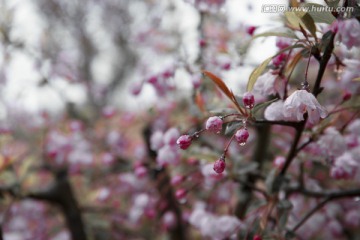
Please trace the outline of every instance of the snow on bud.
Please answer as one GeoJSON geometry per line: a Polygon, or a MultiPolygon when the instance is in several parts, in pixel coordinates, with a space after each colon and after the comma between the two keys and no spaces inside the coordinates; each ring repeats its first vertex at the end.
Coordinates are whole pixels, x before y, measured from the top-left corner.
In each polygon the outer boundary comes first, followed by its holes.
{"type": "Polygon", "coordinates": [[[246,92],[243,96],[243,102],[245,107],[249,109],[252,109],[254,106],[254,101],[255,103],[254,96],[252,93],[248,92],[246,92]]]}
{"type": "Polygon", "coordinates": [[[224,172],[226,165],[224,157],[222,156],[220,159],[216,160],[214,164],[213,169],[216,173],[220,174],[224,172]]]}
{"type": "Polygon", "coordinates": [[[192,140],[192,137],[188,135],[183,135],[179,137],[176,142],[179,147],[184,150],[188,148],[191,144],[192,140]]]}
{"type": "Polygon", "coordinates": [[[237,142],[238,142],[240,146],[244,146],[246,143],[249,136],[248,130],[245,128],[243,128],[239,130],[235,133],[235,138],[237,142]]]}
{"type": "Polygon", "coordinates": [[[216,133],[220,133],[221,129],[222,131],[222,126],[223,122],[221,118],[217,116],[213,116],[215,117],[211,117],[207,120],[206,125],[206,129],[209,131],[216,133]]]}

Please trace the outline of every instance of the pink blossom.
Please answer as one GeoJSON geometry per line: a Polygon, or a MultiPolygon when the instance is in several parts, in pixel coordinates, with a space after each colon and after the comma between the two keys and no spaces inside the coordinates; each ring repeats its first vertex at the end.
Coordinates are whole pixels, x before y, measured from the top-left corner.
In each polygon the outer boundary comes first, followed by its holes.
{"type": "Polygon", "coordinates": [[[253,89],[254,93],[260,94],[262,96],[266,96],[270,95],[275,94],[274,84],[277,77],[277,75],[271,74],[273,73],[269,71],[259,77],[255,83],[253,89]]]}
{"type": "Polygon", "coordinates": [[[181,200],[185,198],[187,194],[187,190],[182,188],[180,189],[178,189],[175,194],[176,198],[179,200],[181,200]]]}
{"type": "Polygon", "coordinates": [[[136,96],[137,95],[139,95],[142,90],[143,84],[142,82],[136,82],[132,84],[130,88],[131,93],[136,96]]]}
{"type": "Polygon", "coordinates": [[[102,109],[102,114],[105,118],[109,118],[113,117],[116,113],[116,109],[114,107],[110,106],[107,106],[102,109]]]}
{"type": "Polygon", "coordinates": [[[313,94],[310,93],[305,90],[297,90],[286,99],[284,103],[284,116],[299,121],[305,120],[303,115],[307,112],[309,117],[309,122],[313,124],[317,123],[320,118],[326,118],[327,114],[326,110],[321,106],[313,94]]]}
{"type": "Polygon", "coordinates": [[[289,47],[292,43],[293,42],[291,38],[279,37],[277,37],[276,40],[276,45],[279,49],[283,49],[289,47]]]}
{"type": "Polygon", "coordinates": [[[139,166],[135,167],[135,175],[140,178],[142,178],[142,177],[146,176],[147,172],[147,168],[143,166],[139,166]]]}
{"type": "Polygon", "coordinates": [[[107,200],[110,196],[111,192],[109,189],[110,188],[104,187],[99,190],[98,191],[97,196],[97,200],[101,202],[103,202],[107,200]]]}
{"type": "Polygon", "coordinates": [[[180,158],[180,156],[177,148],[176,147],[172,147],[168,145],[163,146],[158,152],[158,155],[156,159],[158,164],[163,167],[169,164],[173,164],[175,165],[179,162],[180,158]]]}
{"type": "Polygon", "coordinates": [[[337,238],[341,237],[343,232],[343,229],[340,223],[336,220],[333,220],[328,223],[328,228],[330,231],[332,235],[332,237],[337,238]]]}
{"type": "Polygon", "coordinates": [[[281,156],[277,156],[274,160],[273,163],[276,168],[281,169],[285,163],[285,157],[281,156]]]}
{"type": "Polygon", "coordinates": [[[172,176],[171,183],[173,186],[176,186],[180,184],[185,180],[185,176],[181,175],[177,175],[173,177],[172,176]]]}
{"type": "Polygon", "coordinates": [[[167,130],[164,135],[164,140],[165,144],[171,145],[172,146],[176,145],[176,142],[180,135],[179,131],[175,128],[171,128],[167,130]]]}
{"type": "Polygon", "coordinates": [[[335,160],[334,164],[331,169],[331,177],[335,178],[336,179],[348,179],[353,178],[356,172],[357,166],[358,165],[354,160],[351,154],[346,152],[344,154],[337,158],[335,160]]]}
{"type": "Polygon", "coordinates": [[[174,212],[171,211],[167,211],[164,215],[162,219],[163,227],[164,225],[165,229],[171,229],[175,226],[177,222],[176,217],[174,213],[174,212]]]}
{"type": "Polygon", "coordinates": [[[280,100],[270,104],[265,110],[264,115],[265,119],[269,120],[270,121],[279,121],[284,120],[284,101],[280,100]]]}
{"type": "Polygon", "coordinates": [[[156,151],[160,149],[164,144],[164,140],[163,140],[164,138],[163,133],[161,131],[157,131],[155,132],[151,135],[150,142],[150,146],[152,150],[156,151]]]}
{"type": "Polygon", "coordinates": [[[348,211],[345,216],[345,223],[349,226],[353,228],[356,228],[360,226],[360,217],[359,213],[357,209],[353,209],[349,211],[348,211]]]}
{"type": "Polygon", "coordinates": [[[342,20],[337,22],[338,26],[337,27],[339,40],[349,49],[350,49],[355,46],[357,47],[360,46],[360,25],[357,19],[355,18],[350,18],[352,19],[342,20]]]}
{"type": "Polygon", "coordinates": [[[360,136],[360,119],[357,119],[355,120],[351,123],[349,125],[347,129],[348,129],[348,133],[349,132],[356,135],[360,136]]]}
{"type": "Polygon", "coordinates": [[[225,0],[185,0],[188,2],[192,4],[198,9],[201,11],[207,11],[214,12],[221,8],[221,7],[225,2],[225,0]]]}
{"type": "Polygon", "coordinates": [[[225,215],[221,216],[217,216],[211,213],[205,211],[203,207],[199,206],[191,214],[189,218],[190,225],[197,227],[204,237],[209,237],[212,239],[225,239],[230,237],[236,234],[242,224],[236,217],[225,215]]]}
{"type": "Polygon", "coordinates": [[[347,148],[346,143],[344,138],[335,127],[328,127],[324,132],[324,133],[319,139],[317,143],[321,150],[329,157],[337,157],[341,155],[345,152],[347,148]]]}

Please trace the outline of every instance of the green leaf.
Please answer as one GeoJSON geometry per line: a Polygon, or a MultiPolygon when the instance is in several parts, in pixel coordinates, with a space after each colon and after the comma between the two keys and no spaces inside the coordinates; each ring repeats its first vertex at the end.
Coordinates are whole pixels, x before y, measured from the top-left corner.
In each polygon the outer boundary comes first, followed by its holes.
{"type": "Polygon", "coordinates": [[[249,78],[248,84],[247,87],[247,91],[251,91],[252,90],[255,83],[259,76],[263,73],[267,66],[269,64],[273,57],[269,57],[271,58],[268,58],[264,61],[256,68],[254,69],[249,78]]]}
{"type": "Polygon", "coordinates": [[[285,12],[285,16],[290,25],[291,25],[295,28],[299,28],[299,26],[303,26],[302,27],[307,29],[312,35],[315,39],[316,37],[316,26],[314,21],[310,14],[306,12],[302,11],[297,11],[295,12],[285,12]]]}
{"type": "MultiPolygon", "coordinates": [[[[309,9],[308,13],[316,23],[323,23],[332,24],[336,19],[332,14],[330,11],[311,11],[312,7],[312,6],[316,8],[325,7],[323,8],[327,7],[319,4],[311,3],[307,3],[302,6],[309,7],[309,9]]],[[[337,5],[338,1],[336,4],[337,5]]]]}
{"type": "Polygon", "coordinates": [[[239,128],[243,125],[243,122],[241,121],[237,121],[239,122],[231,122],[227,124],[226,123],[225,132],[224,134],[227,135],[233,134],[235,130],[237,130],[239,128]]]}
{"type": "Polygon", "coordinates": [[[272,103],[280,99],[276,98],[259,104],[258,104],[253,108],[252,113],[254,114],[261,109],[266,107],[272,103]]]}
{"type": "Polygon", "coordinates": [[[271,57],[266,59],[266,60],[253,70],[253,71],[250,75],[249,80],[247,86],[247,91],[251,91],[259,76],[263,73],[267,66],[273,58],[286,51],[291,49],[298,48],[304,48],[304,46],[300,44],[295,44],[297,45],[290,46],[278,52],[278,53],[271,57]]]}
{"type": "Polygon", "coordinates": [[[309,13],[303,12],[296,12],[297,16],[300,17],[301,20],[305,26],[313,36],[316,40],[316,26],[314,21],[312,17],[309,13]]]}
{"type": "Polygon", "coordinates": [[[273,185],[276,179],[277,173],[277,169],[273,168],[268,174],[266,178],[265,183],[267,191],[269,194],[273,193],[273,185]]]}
{"type": "Polygon", "coordinates": [[[288,200],[284,199],[284,200],[279,201],[277,205],[279,222],[278,221],[278,226],[280,230],[284,230],[286,226],[288,218],[290,212],[293,207],[292,203],[288,200]]]}
{"type": "Polygon", "coordinates": [[[337,7],[340,1],[341,0],[325,0],[326,4],[331,7],[337,7]]]}
{"type": "Polygon", "coordinates": [[[328,46],[332,38],[332,36],[333,32],[331,31],[327,31],[329,32],[324,33],[321,40],[321,46],[320,44],[321,48],[320,46],[322,52],[324,52],[326,47],[328,46]]]}
{"type": "Polygon", "coordinates": [[[283,32],[279,32],[269,31],[271,32],[266,32],[255,35],[254,35],[252,39],[254,39],[260,37],[266,37],[273,36],[282,37],[298,39],[298,37],[294,34],[295,33],[291,31],[283,32]]]}

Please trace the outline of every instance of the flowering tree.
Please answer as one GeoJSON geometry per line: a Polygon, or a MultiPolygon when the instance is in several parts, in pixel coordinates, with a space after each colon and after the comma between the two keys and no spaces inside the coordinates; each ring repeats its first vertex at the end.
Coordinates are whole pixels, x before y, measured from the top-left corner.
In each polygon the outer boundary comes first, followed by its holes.
{"type": "Polygon", "coordinates": [[[359,235],[360,159],[359,79],[360,53],[360,39],[359,8],[354,1],[328,2],[333,11],[316,11],[321,5],[310,3],[290,1],[291,10],[283,12],[283,28],[264,32],[261,27],[241,25],[235,29],[226,27],[227,16],[221,10],[227,2],[223,0],[161,1],[157,4],[153,1],[62,1],[49,0],[33,2],[41,18],[45,19],[42,31],[42,44],[36,45],[16,36],[13,21],[16,11],[9,5],[4,5],[8,17],[1,19],[2,61],[1,76],[4,89],[11,76],[7,60],[16,57],[19,52],[29,58],[39,79],[38,88],[52,88],[63,100],[63,111],[54,113],[43,110],[33,115],[2,98],[5,115],[1,124],[0,192],[1,208],[1,239],[161,239],[166,237],[174,239],[355,239],[359,235]],[[136,96],[152,89],[158,100],[149,111],[127,112],[115,106],[126,79],[131,79],[130,93],[136,96]],[[247,61],[253,40],[276,37],[277,53],[255,67],[247,61]],[[191,9],[198,20],[195,41],[187,41],[178,22],[169,21],[184,7],[191,9]],[[227,79],[230,74],[245,66],[254,68],[249,78],[236,89],[227,79]],[[59,83],[81,88],[85,94],[83,101],[75,102],[57,87],[59,83]],[[190,93],[182,95],[183,85],[178,83],[179,77],[191,83],[190,93]],[[97,67],[104,60],[111,66],[104,75],[97,67]],[[100,26],[99,34],[93,33],[100,26]]]}

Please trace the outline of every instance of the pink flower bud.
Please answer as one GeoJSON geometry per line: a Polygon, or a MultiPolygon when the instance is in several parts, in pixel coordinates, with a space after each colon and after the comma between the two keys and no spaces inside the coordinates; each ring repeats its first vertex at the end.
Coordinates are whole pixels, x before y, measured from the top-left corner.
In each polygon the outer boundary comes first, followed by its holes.
{"type": "Polygon", "coordinates": [[[238,130],[235,135],[235,137],[236,141],[240,144],[238,145],[244,146],[246,143],[249,136],[249,134],[246,128],[241,128],[243,129],[238,130]]]}
{"type": "Polygon", "coordinates": [[[170,69],[166,70],[162,73],[162,75],[164,78],[169,78],[173,76],[174,75],[174,71],[170,69]]]}
{"type": "Polygon", "coordinates": [[[285,60],[287,56],[285,53],[281,53],[283,54],[280,54],[277,56],[273,58],[272,62],[274,66],[279,67],[282,65],[285,60]]]}
{"type": "Polygon", "coordinates": [[[245,107],[249,109],[252,109],[254,106],[254,101],[255,103],[254,96],[252,93],[248,92],[246,92],[243,96],[243,102],[245,107]]]}
{"type": "Polygon", "coordinates": [[[224,172],[226,166],[225,161],[223,157],[221,157],[221,158],[217,160],[214,164],[213,168],[216,173],[220,174],[224,172]]]}
{"type": "Polygon", "coordinates": [[[254,235],[253,240],[262,240],[262,237],[259,235],[254,235]]]}
{"type": "Polygon", "coordinates": [[[148,83],[152,84],[156,84],[158,81],[158,77],[156,76],[152,76],[148,78],[147,81],[148,83]]]}
{"type": "Polygon", "coordinates": [[[142,87],[143,83],[141,82],[136,82],[132,84],[130,88],[130,90],[131,94],[135,96],[139,95],[142,89],[142,87]]]}
{"type": "Polygon", "coordinates": [[[231,66],[231,63],[226,63],[222,65],[222,69],[225,70],[230,70],[231,66]]]}
{"type": "Polygon", "coordinates": [[[175,194],[176,198],[179,200],[183,199],[185,198],[187,194],[187,190],[183,189],[178,189],[175,194]]]}
{"type": "Polygon", "coordinates": [[[177,142],[177,146],[178,144],[180,148],[184,150],[188,148],[191,144],[192,139],[191,136],[187,135],[183,135],[178,138],[176,144],[177,142]]]}
{"type": "Polygon", "coordinates": [[[345,92],[343,95],[343,99],[342,99],[344,102],[349,100],[352,96],[353,95],[349,92],[345,92]]]}
{"type": "Polygon", "coordinates": [[[199,46],[202,48],[206,47],[207,43],[206,42],[204,39],[200,39],[199,42],[199,46]]]}
{"type": "Polygon", "coordinates": [[[211,117],[207,120],[206,125],[206,129],[209,131],[216,133],[220,133],[221,129],[222,131],[222,126],[223,122],[221,118],[216,116],[212,117],[211,117]]]}
{"type": "Polygon", "coordinates": [[[256,30],[256,27],[254,26],[249,26],[246,30],[248,34],[252,36],[253,35],[255,30],[256,30]]]}

